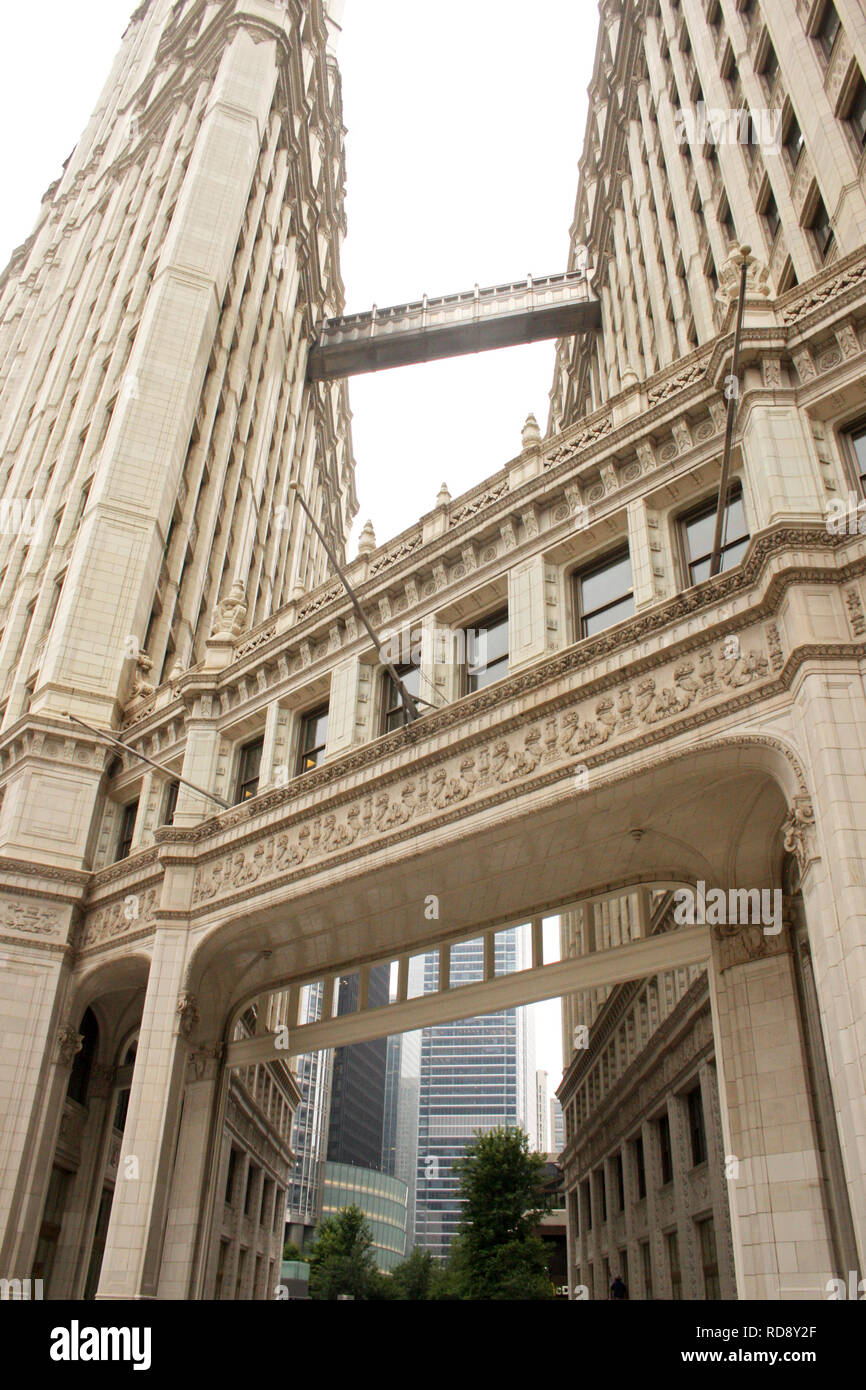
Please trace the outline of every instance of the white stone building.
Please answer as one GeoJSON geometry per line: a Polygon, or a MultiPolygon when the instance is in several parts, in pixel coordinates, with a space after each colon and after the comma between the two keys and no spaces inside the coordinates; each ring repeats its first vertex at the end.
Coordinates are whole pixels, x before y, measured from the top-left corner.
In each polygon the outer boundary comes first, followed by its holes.
{"type": "MultiPolygon", "coordinates": [[[[67,1271],[48,1295],[97,1289],[97,1297],[201,1298],[219,1293],[259,1294],[269,1275],[261,1205],[242,1271],[226,1211],[225,1135],[237,1082],[254,1097],[253,1065],[279,1073],[280,1108],[294,1104],[288,1056],[567,994],[568,1030],[603,1022],[612,989],[700,967],[708,1000],[679,997],[713,1033],[698,1073],[718,1086],[719,1151],[739,1165],[728,1193],[731,1285],[740,1297],[819,1297],[828,1279],[865,1266],[866,613],[866,190],[863,177],[866,17],[861,0],[604,0],[568,277],[502,293],[523,305],[582,294],[586,329],[560,343],[548,433],[528,423],[520,452],[482,485],[450,498],[381,547],[367,530],[347,572],[365,616],[380,629],[488,633],[488,662],[480,672],[430,641],[406,679],[429,704],[414,722],[296,502],[295,482],[340,556],[355,506],[346,388],[307,369],[320,318],[341,312],[342,134],[333,5],[255,0],[151,0],[138,7],[98,108],[30,238],[0,279],[0,449],[3,513],[0,771],[0,1009],[0,1274],[26,1278],[52,1241],[67,1271]],[[90,1092],[83,1142],[109,1175],[134,1156],[141,1176],[72,1201],[65,1097],[91,1031],[88,1009],[101,1027],[97,1066],[117,1067],[129,1092],[118,1153],[104,1086],[90,1092]],[[782,928],[713,920],[653,931],[654,895],[703,882],[726,893],[784,893],[782,928]],[[781,147],[677,140],[681,111],[702,97],[708,107],[781,111],[781,147]],[[723,572],[709,576],[709,545],[730,396],[737,404],[723,572]],[[496,933],[531,922],[531,969],[496,975],[496,933]],[[450,989],[451,944],[482,937],[478,980],[450,989]],[[752,246],[738,375],[731,374],[740,242],[752,246]],[[367,1010],[369,970],[386,961],[398,967],[395,1003],[367,1010]],[[412,957],[438,950],[438,991],[414,998],[408,987],[412,957]],[[563,915],[572,942],[561,964],[543,959],[543,919],[563,915]],[[334,1017],[335,981],[359,972],[358,1014],[334,1017]],[[305,986],[322,982],[320,1019],[302,1024],[297,1010],[305,986]],[[631,896],[636,908],[614,924],[603,903],[631,896]]],[[[581,1151],[583,1077],[569,1041],[565,1155],[573,1284],[586,1263],[576,1202],[587,1171],[614,1156],[619,1136],[581,1151]]],[[[627,1037],[606,1066],[652,1068],[640,1055],[676,1016],[676,1003],[655,1030],[627,1037]]],[[[278,1128],[251,1159],[277,1183],[287,1135],[278,1128]]],[[[694,1087],[684,1070],[652,1102],[667,1113],[694,1087]]],[[[394,336],[427,306],[402,306],[381,332],[394,336]]]]}

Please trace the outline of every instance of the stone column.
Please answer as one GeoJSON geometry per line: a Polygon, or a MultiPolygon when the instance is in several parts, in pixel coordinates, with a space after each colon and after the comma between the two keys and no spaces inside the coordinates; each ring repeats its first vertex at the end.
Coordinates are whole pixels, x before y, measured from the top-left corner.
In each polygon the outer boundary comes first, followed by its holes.
{"type": "Polygon", "coordinates": [[[186,928],[161,925],[157,932],[145,1001],[117,1181],[97,1297],[131,1299],[156,1297],[162,1228],[175,1150],[175,1138],[181,1098],[187,1038],[198,1020],[195,999],[181,992],[186,955],[186,928]]]}
{"type": "Polygon", "coordinates": [[[820,1157],[811,1114],[810,1089],[805,1064],[788,928],[777,935],[765,934],[760,926],[714,928],[713,955],[709,972],[724,1145],[735,1175],[730,1184],[732,1233],[738,1297],[770,1300],[820,1297],[827,1280],[833,1275],[833,1252],[822,1187],[820,1157]]]}
{"type": "Polygon", "coordinates": [[[206,1239],[209,1214],[205,1205],[213,1198],[207,1183],[207,1175],[211,1165],[219,1160],[219,1144],[222,1127],[222,1110],[217,1104],[221,1075],[222,1043],[215,1041],[192,1048],[187,1058],[183,1113],[169,1200],[165,1240],[159,1280],[159,1297],[167,1299],[183,1300],[195,1295],[192,1285],[195,1257],[202,1240],[206,1239]]]}

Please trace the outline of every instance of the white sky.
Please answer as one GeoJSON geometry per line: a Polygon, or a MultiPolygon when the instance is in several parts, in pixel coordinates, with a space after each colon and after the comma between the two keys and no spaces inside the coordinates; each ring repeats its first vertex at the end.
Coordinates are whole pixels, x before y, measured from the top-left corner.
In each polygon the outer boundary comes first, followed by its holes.
{"type": "MultiPolygon", "coordinates": [[[[463,289],[564,270],[597,29],[597,0],[399,0],[348,0],[340,49],[347,142],[349,234],[342,254],[348,312],[463,289]]],[[[455,496],[500,468],[519,451],[524,418],[532,410],[545,430],[553,366],[553,344],[545,343],[355,378],[350,386],[360,511],[353,539],[369,516],[381,544],[431,509],[443,480],[455,496]]],[[[23,6],[5,0],[0,51],[0,120],[4,198],[0,210],[0,266],[31,232],[43,193],[76,143],[103,84],[136,0],[46,0],[23,6]]],[[[538,1065],[559,1077],[558,1003],[539,1007],[538,1065]]]]}

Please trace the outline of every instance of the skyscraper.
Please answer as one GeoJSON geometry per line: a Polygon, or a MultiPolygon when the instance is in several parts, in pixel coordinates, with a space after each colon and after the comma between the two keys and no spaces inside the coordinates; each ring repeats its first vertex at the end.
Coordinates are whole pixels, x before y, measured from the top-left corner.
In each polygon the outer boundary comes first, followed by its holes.
{"type": "MultiPolygon", "coordinates": [[[[383,1037],[370,1042],[350,1045],[336,1050],[333,1061],[327,1155],[329,1162],[347,1164],[366,1169],[377,1170],[381,1168],[385,1103],[387,1039],[383,1037]]],[[[390,972],[388,966],[379,966],[371,972],[369,987],[370,1005],[374,1007],[388,1003],[390,972]]],[[[358,977],[356,973],[340,979],[337,1014],[352,1013],[358,1006],[358,977]]]]}
{"type": "MultiPolygon", "coordinates": [[[[530,1010],[518,1008],[423,1029],[421,1047],[415,1234],[415,1244],[441,1258],[446,1256],[460,1219],[459,1184],[452,1167],[475,1136],[500,1126],[518,1126],[532,1133],[535,1127],[535,1093],[530,1010]]],[[[451,980],[453,988],[480,978],[483,967],[483,942],[475,940],[454,945],[451,954],[451,980]]],[[[525,928],[516,928],[500,934],[496,941],[496,970],[504,973],[520,969],[526,958],[525,928]]],[[[436,988],[438,976],[437,957],[425,958],[424,993],[436,988]]]]}

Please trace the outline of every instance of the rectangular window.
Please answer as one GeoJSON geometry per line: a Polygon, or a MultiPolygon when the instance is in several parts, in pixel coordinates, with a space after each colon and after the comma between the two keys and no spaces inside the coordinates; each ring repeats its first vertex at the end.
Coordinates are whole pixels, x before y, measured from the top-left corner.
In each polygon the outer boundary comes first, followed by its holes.
{"type": "Polygon", "coordinates": [[[263,738],[259,738],[247,744],[241,749],[239,763],[237,790],[235,799],[237,803],[251,799],[257,795],[263,747],[263,738]]]}
{"type": "Polygon", "coordinates": [[[849,124],[859,147],[866,148],[866,84],[863,79],[862,74],[858,74],[853,92],[847,106],[845,118],[849,124]]]}
{"type": "MultiPolygon", "coordinates": [[[[384,673],[383,696],[383,732],[389,732],[403,727],[405,723],[402,694],[388,672],[384,673]]],[[[394,668],[412,698],[420,698],[420,668],[416,664],[396,664],[394,668]]]]}
{"type": "Polygon", "coordinates": [[[770,243],[774,243],[780,224],[780,219],[776,199],[771,189],[764,202],[762,213],[767,229],[770,243]]]}
{"type": "Polygon", "coordinates": [[[682,1300],[682,1280],[679,1255],[678,1235],[676,1231],[665,1234],[665,1242],[671,1286],[671,1300],[682,1300]]]}
{"type": "Polygon", "coordinates": [[[846,435],[856,476],[864,496],[866,496],[866,422],[847,430],[846,435]]]}
{"type": "Polygon", "coordinates": [[[633,1145],[638,1198],[643,1199],[646,1195],[646,1173],[643,1137],[640,1136],[635,1140],[633,1145]]]}
{"type": "Polygon", "coordinates": [[[614,1159],[614,1167],[616,1187],[616,1191],[619,1211],[623,1211],[625,1207],[624,1176],[623,1163],[621,1154],[617,1154],[614,1159]]]}
{"type": "MultiPolygon", "coordinates": [[[[713,498],[679,519],[685,561],[690,585],[695,585],[709,578],[717,503],[717,498],[713,498]]],[[[735,481],[730,490],[723,523],[720,572],[733,568],[740,563],[748,544],[749,534],[746,522],[741,485],[735,481]]]]}
{"type": "Polygon", "coordinates": [[[651,1248],[649,1242],[642,1242],[640,1246],[644,1298],[647,1300],[653,1300],[653,1288],[652,1271],[651,1248]]]}
{"type": "Polygon", "coordinates": [[[503,610],[464,632],[466,657],[466,693],[477,691],[509,675],[509,627],[507,610],[503,610]]]}
{"type": "Polygon", "coordinates": [[[657,1122],[657,1129],[659,1148],[661,1170],[662,1186],[670,1183],[673,1178],[673,1166],[669,1117],[665,1114],[657,1122]]]}
{"type": "Polygon", "coordinates": [[[704,1295],[707,1300],[719,1300],[721,1296],[716,1243],[713,1218],[711,1217],[697,1223],[698,1227],[699,1245],[704,1283],[704,1295]]]}
{"type": "Polygon", "coordinates": [[[812,233],[819,256],[822,262],[826,260],[832,247],[834,236],[828,212],[823,200],[819,195],[809,222],[808,228],[812,233]]]}
{"type": "Polygon", "coordinates": [[[169,826],[173,824],[177,803],[180,783],[175,779],[168,784],[165,795],[165,799],[163,809],[162,824],[169,826]]]}
{"type": "Polygon", "coordinates": [[[126,858],[130,853],[139,805],[139,800],[128,804],[123,808],[120,832],[116,857],[116,862],[126,858]]]}
{"type": "Polygon", "coordinates": [[[607,1218],[607,1199],[605,1175],[603,1166],[597,1174],[597,1186],[599,1202],[599,1208],[602,1222],[606,1222],[607,1218]]]}
{"type": "Polygon", "coordinates": [[[582,1223],[584,1229],[588,1232],[592,1230],[592,1208],[590,1183],[587,1179],[582,1185],[582,1206],[584,1215],[584,1219],[582,1223]]]}
{"type": "Polygon", "coordinates": [[[634,615],[633,585],[629,551],[625,548],[601,562],[575,575],[575,587],[579,634],[581,638],[592,636],[617,623],[634,615]]]}
{"type": "Polygon", "coordinates": [[[230,1148],[225,1191],[225,1200],[226,1204],[231,1204],[234,1196],[234,1190],[238,1161],[241,1153],[235,1147],[230,1148]]]}
{"type": "Polygon", "coordinates": [[[248,1166],[245,1195],[244,1200],[244,1213],[247,1217],[252,1215],[253,1198],[255,1190],[255,1179],[259,1170],[256,1166],[250,1163],[248,1166]]]}
{"type": "Polygon", "coordinates": [[[703,1163],[707,1160],[707,1148],[702,1095],[700,1085],[688,1092],[687,1099],[688,1113],[692,1155],[693,1166],[703,1163]]]}
{"type": "Polygon", "coordinates": [[[832,51],[841,26],[840,20],[834,4],[832,0],[827,0],[821,15],[815,37],[823,54],[825,62],[829,62],[832,51]]]}
{"type": "Polygon", "coordinates": [[[783,144],[789,158],[792,170],[796,169],[799,160],[804,147],[804,140],[800,126],[795,113],[791,111],[784,129],[783,144]]]}
{"type": "Polygon", "coordinates": [[[274,1209],[274,1215],[273,1230],[275,1234],[279,1231],[285,1219],[286,1201],[286,1194],[284,1189],[277,1187],[274,1209]]]}
{"type": "Polygon", "coordinates": [[[325,705],[309,713],[303,717],[301,725],[299,751],[297,772],[300,774],[313,769],[320,765],[324,757],[327,738],[329,706],[325,705]]]}

